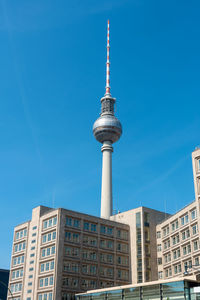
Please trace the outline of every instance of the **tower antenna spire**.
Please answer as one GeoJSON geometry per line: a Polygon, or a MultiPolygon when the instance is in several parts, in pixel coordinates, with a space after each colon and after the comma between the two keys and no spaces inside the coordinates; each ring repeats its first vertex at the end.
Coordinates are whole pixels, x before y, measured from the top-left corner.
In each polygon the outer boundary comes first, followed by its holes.
{"type": "Polygon", "coordinates": [[[107,26],[107,54],[106,71],[106,91],[105,95],[111,95],[110,92],[110,35],[109,31],[110,23],[108,19],[107,26]]]}

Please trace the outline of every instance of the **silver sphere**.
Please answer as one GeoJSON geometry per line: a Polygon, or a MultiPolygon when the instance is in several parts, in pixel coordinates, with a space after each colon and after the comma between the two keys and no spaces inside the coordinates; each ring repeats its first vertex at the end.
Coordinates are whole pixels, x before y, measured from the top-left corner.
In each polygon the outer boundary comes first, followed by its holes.
{"type": "Polygon", "coordinates": [[[98,141],[101,143],[106,142],[104,141],[109,141],[112,143],[118,141],[122,133],[122,127],[120,122],[115,116],[106,114],[101,116],[95,121],[95,122],[93,126],[93,133],[97,141],[98,141]]]}

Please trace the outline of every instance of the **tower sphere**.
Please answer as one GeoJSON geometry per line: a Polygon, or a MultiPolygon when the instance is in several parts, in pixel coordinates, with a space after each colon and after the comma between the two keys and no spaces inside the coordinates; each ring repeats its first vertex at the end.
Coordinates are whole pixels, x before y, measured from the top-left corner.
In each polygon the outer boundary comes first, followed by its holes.
{"type": "Polygon", "coordinates": [[[120,122],[114,115],[104,114],[106,115],[101,115],[95,122],[93,126],[93,133],[97,141],[98,141],[101,143],[106,142],[104,141],[109,141],[112,143],[118,141],[122,133],[122,127],[120,122]]]}

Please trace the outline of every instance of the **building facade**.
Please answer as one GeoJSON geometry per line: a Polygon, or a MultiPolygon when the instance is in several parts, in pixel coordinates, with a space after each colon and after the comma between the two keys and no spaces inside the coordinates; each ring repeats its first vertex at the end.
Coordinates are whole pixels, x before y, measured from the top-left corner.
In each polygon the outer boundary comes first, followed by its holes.
{"type": "Polygon", "coordinates": [[[200,225],[200,213],[199,209],[200,191],[200,149],[196,149],[192,154],[193,173],[194,179],[195,197],[195,201],[194,201],[173,215],[169,217],[163,222],[162,222],[156,226],[157,249],[158,279],[166,279],[181,275],[186,268],[194,273],[199,272],[200,254],[200,235],[199,231],[200,225]]]}
{"type": "Polygon", "coordinates": [[[128,224],[130,227],[130,243],[131,263],[130,267],[131,275],[131,282],[135,284],[143,282],[148,282],[153,280],[157,280],[158,273],[157,266],[157,250],[156,228],[157,224],[164,220],[168,215],[168,214],[144,207],[138,207],[138,208],[114,215],[110,219],[120,222],[128,224]]]}
{"type": "Polygon", "coordinates": [[[129,265],[130,265],[129,240],[129,226],[127,225],[100,218],[63,209],[53,209],[46,207],[40,206],[33,209],[31,220],[16,227],[14,231],[14,235],[9,285],[11,293],[8,293],[8,299],[13,299],[11,294],[12,293],[15,300],[34,300],[71,299],[75,293],[92,289],[119,285],[130,282],[129,265]]]}

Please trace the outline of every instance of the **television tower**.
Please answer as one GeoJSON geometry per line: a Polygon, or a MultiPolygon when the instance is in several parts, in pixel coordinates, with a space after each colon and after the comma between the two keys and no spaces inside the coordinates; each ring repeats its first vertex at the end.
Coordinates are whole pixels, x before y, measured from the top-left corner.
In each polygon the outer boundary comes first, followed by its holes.
{"type": "Polygon", "coordinates": [[[113,207],[112,200],[112,155],[113,149],[112,144],[119,140],[122,133],[122,127],[120,121],[115,117],[114,112],[114,106],[116,99],[111,96],[110,89],[110,48],[109,25],[109,21],[108,19],[107,36],[107,51],[106,74],[106,91],[104,97],[101,98],[101,113],[99,118],[95,122],[93,126],[93,133],[95,137],[99,142],[103,144],[101,148],[102,154],[102,175],[101,198],[101,218],[109,219],[112,214],[113,207]]]}

